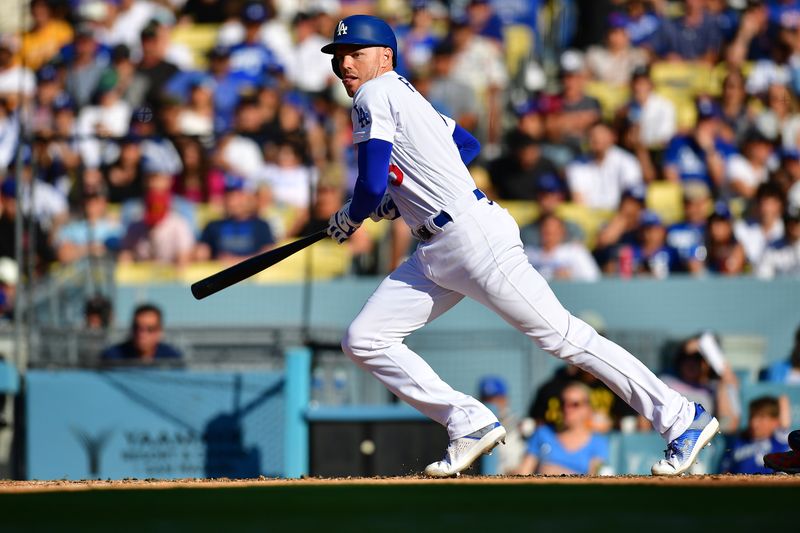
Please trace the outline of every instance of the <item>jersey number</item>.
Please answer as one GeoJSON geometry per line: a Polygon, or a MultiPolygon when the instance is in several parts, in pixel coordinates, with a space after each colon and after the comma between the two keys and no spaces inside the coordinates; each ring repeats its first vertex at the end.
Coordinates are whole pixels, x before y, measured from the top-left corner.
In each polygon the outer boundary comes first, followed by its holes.
{"type": "Polygon", "coordinates": [[[389,181],[392,185],[396,186],[400,186],[402,183],[404,175],[400,168],[393,164],[389,164],[389,181]]]}
{"type": "Polygon", "coordinates": [[[398,76],[399,81],[400,81],[408,87],[412,92],[416,92],[414,88],[404,77],[400,76],[398,76]]]}

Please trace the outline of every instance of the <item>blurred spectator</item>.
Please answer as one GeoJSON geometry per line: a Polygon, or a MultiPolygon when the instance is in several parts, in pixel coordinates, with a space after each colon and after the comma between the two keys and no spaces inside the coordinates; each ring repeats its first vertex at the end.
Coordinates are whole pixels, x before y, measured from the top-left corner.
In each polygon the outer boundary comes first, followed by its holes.
{"type": "Polygon", "coordinates": [[[123,203],[129,200],[141,198],[143,187],[141,151],[139,137],[134,135],[128,135],[119,140],[119,153],[117,159],[105,168],[105,180],[108,186],[108,199],[113,203],[123,203]]]}
{"type": "Polygon", "coordinates": [[[787,384],[800,384],[800,326],[795,330],[794,339],[794,343],[788,359],[776,362],[761,371],[760,379],[767,382],[787,384]]]}
{"type": "Polygon", "coordinates": [[[488,170],[494,191],[499,198],[513,200],[533,200],[540,188],[540,183],[545,176],[552,176],[558,179],[558,170],[552,162],[541,154],[539,140],[523,133],[519,133],[509,140],[509,153],[489,163],[488,170]]]}
{"type": "Polygon", "coordinates": [[[105,42],[111,45],[124,45],[133,52],[134,57],[139,58],[141,54],[140,37],[142,31],[156,15],[156,11],[163,8],[154,2],[134,0],[113,0],[106,2],[109,11],[106,23],[105,42]]]}
{"type": "Polygon", "coordinates": [[[214,93],[214,110],[215,114],[214,131],[218,134],[229,130],[233,123],[235,113],[240,94],[245,88],[254,86],[255,82],[243,74],[232,72],[230,66],[230,49],[222,46],[217,46],[208,51],[207,56],[209,63],[209,71],[216,85],[214,93]]]}
{"type": "Polygon", "coordinates": [[[770,32],[768,7],[764,1],[748,1],[745,10],[740,19],[736,36],[728,49],[727,60],[731,65],[740,66],[746,61],[770,60],[775,36],[770,32]]]}
{"type": "Polygon", "coordinates": [[[266,6],[260,3],[250,2],[243,7],[241,14],[241,22],[244,27],[244,40],[231,46],[231,71],[236,72],[241,72],[259,83],[270,81],[277,75],[282,75],[284,68],[272,50],[267,47],[261,39],[261,27],[268,17],[268,12],[266,6]]]}
{"type": "Polygon", "coordinates": [[[701,348],[699,335],[684,341],[680,346],[675,356],[674,363],[674,373],[662,377],[663,381],[669,386],[693,402],[702,404],[705,409],[716,416],[720,423],[721,432],[728,433],[737,430],[740,412],[739,399],[739,386],[737,378],[727,362],[723,361],[724,369],[721,376],[714,372],[701,348]]]}
{"type": "Polygon", "coordinates": [[[590,389],[590,401],[593,414],[589,425],[593,431],[600,433],[606,433],[612,430],[621,428],[623,419],[637,416],[636,411],[622,400],[601,381],[591,374],[573,365],[567,365],[557,369],[552,377],[539,387],[529,408],[528,416],[535,421],[537,425],[547,424],[558,427],[563,423],[562,393],[565,387],[574,382],[582,383],[590,389]]]}
{"type": "Polygon", "coordinates": [[[734,154],[727,160],[726,169],[726,191],[729,196],[737,196],[742,198],[749,199],[753,197],[759,185],[766,182],[769,177],[772,165],[773,147],[769,139],[756,129],[752,129],[745,133],[742,142],[742,154],[734,154]]]}
{"type": "Polygon", "coordinates": [[[37,70],[56,56],[61,48],[71,42],[73,38],[73,31],[69,24],[64,21],[53,17],[50,6],[47,0],[31,0],[30,6],[32,26],[23,36],[20,52],[22,63],[32,70],[37,70]]]}
{"type": "Polygon", "coordinates": [[[600,270],[589,252],[581,242],[566,240],[566,230],[562,221],[556,215],[550,214],[541,217],[538,221],[541,245],[537,247],[526,247],[525,250],[530,262],[543,277],[548,280],[595,281],[600,278],[600,270]]]}
{"type": "Polygon", "coordinates": [[[79,109],[89,104],[93,97],[103,74],[107,67],[105,60],[98,52],[98,44],[94,35],[94,29],[86,22],[76,28],[74,47],[74,57],[69,61],[66,79],[66,90],[72,97],[79,109]]]}
{"type": "Polygon", "coordinates": [[[74,180],[78,173],[82,163],[79,150],[80,146],[77,135],[77,128],[74,103],[66,93],[61,93],[51,102],[51,109],[50,130],[39,132],[45,144],[43,152],[39,161],[43,170],[49,174],[49,180],[60,187],[60,182],[68,183],[74,180]]]}
{"type": "Polygon", "coordinates": [[[655,57],[661,57],[669,60],[700,61],[710,65],[717,61],[721,52],[722,44],[722,35],[714,18],[705,10],[705,0],[685,0],[683,16],[664,20],[657,33],[649,44],[655,57]]]}
{"type": "Polygon", "coordinates": [[[706,0],[706,8],[709,15],[715,22],[722,36],[723,41],[726,45],[734,39],[739,25],[739,12],[734,9],[729,0],[706,0]]]}
{"type": "Polygon", "coordinates": [[[76,127],[80,140],[79,149],[84,164],[89,168],[98,168],[103,164],[108,163],[110,138],[119,138],[127,135],[131,114],[131,109],[129,104],[120,98],[116,76],[112,71],[106,71],[95,88],[92,105],[88,105],[81,110],[78,116],[76,127]]]}
{"type": "MultiPolygon", "coordinates": [[[[436,52],[437,44],[439,40],[434,33],[434,19],[427,0],[411,0],[411,6],[412,12],[409,24],[399,26],[395,31],[399,47],[404,52],[398,56],[398,71],[401,75],[409,77],[416,73],[429,67],[432,58],[436,52]]],[[[454,118],[452,114],[444,113],[454,118]]]]}
{"type": "Polygon", "coordinates": [[[143,102],[134,102],[133,105],[152,105],[161,101],[163,89],[172,76],[176,74],[179,70],[177,66],[167,60],[165,56],[168,44],[168,29],[155,20],[151,20],[141,31],[140,39],[142,54],[137,66],[137,74],[143,77],[145,89],[143,102]]]}
{"type": "Polygon", "coordinates": [[[773,472],[770,468],[766,467],[763,459],[765,454],[785,452],[790,450],[787,440],[791,419],[789,403],[786,395],[779,398],[764,396],[751,401],[749,405],[749,418],[747,428],[728,443],[719,469],[720,473],[743,474],[768,474],[773,472]]]}
{"type": "Polygon", "coordinates": [[[553,475],[566,474],[597,475],[602,465],[609,463],[609,446],[607,437],[593,433],[589,425],[592,415],[588,387],[580,383],[566,385],[561,394],[561,406],[563,417],[561,424],[555,428],[549,425],[538,426],[528,443],[528,451],[516,474],[524,475],[536,474],[553,475]]]}
{"type": "Polygon", "coordinates": [[[543,156],[553,162],[561,173],[567,164],[571,162],[574,156],[571,148],[562,144],[549,142],[545,126],[545,115],[543,107],[537,99],[529,99],[514,107],[516,122],[515,126],[504,135],[504,148],[507,154],[511,149],[511,145],[522,135],[528,136],[539,141],[539,147],[543,156]]]}
{"type": "Polygon", "coordinates": [[[256,181],[267,198],[263,203],[267,205],[287,206],[302,210],[307,209],[310,205],[319,175],[316,168],[304,164],[302,157],[302,148],[293,142],[285,141],[279,144],[277,156],[275,163],[268,163],[264,165],[256,181]]]}
{"type": "Polygon", "coordinates": [[[177,139],[177,149],[184,168],[176,177],[173,192],[178,195],[192,202],[199,203],[208,203],[221,206],[224,189],[224,173],[218,169],[212,166],[210,158],[198,140],[187,137],[177,139]]]}
{"type": "Polygon", "coordinates": [[[142,218],[129,226],[122,241],[119,257],[120,262],[139,261],[152,261],[175,264],[180,267],[185,266],[189,263],[195,240],[194,233],[188,220],[172,208],[173,198],[170,191],[172,183],[168,176],[155,173],[148,176],[148,183],[144,198],[144,213],[142,218]]]}
{"type": "Polygon", "coordinates": [[[118,89],[122,99],[132,106],[140,106],[145,99],[145,95],[148,89],[148,82],[144,75],[138,73],[136,63],[132,60],[130,49],[125,44],[121,44],[114,47],[111,53],[111,63],[108,69],[116,75],[118,89]]]}
{"type": "Polygon", "coordinates": [[[163,318],[161,310],[153,304],[142,304],[135,309],[129,339],[125,342],[108,347],[101,354],[102,362],[113,363],[129,362],[144,363],[152,363],[158,360],[176,360],[182,357],[181,353],[175,348],[168,344],[162,342],[163,334],[163,318]]]}
{"type": "Polygon", "coordinates": [[[292,59],[286,64],[287,78],[298,90],[309,93],[318,93],[326,90],[334,77],[331,70],[330,58],[319,50],[328,43],[328,38],[320,35],[316,32],[315,15],[299,11],[295,16],[292,23],[294,40],[292,49],[293,53],[292,59]]]}
{"type": "Polygon", "coordinates": [[[782,147],[788,149],[798,149],[800,145],[800,116],[797,112],[797,105],[794,97],[785,83],[771,83],[768,88],[765,97],[766,108],[756,115],[754,119],[755,126],[769,139],[776,143],[780,142],[782,147]]]}
{"type": "Polygon", "coordinates": [[[724,183],[726,160],[735,152],[735,148],[726,143],[720,135],[719,107],[712,99],[702,98],[697,101],[697,125],[691,134],[681,135],[674,137],[668,146],[664,157],[664,176],[667,180],[675,182],[693,180],[703,180],[711,190],[715,191],[724,183]]]}
{"type": "Polygon", "coordinates": [[[490,0],[470,0],[467,5],[466,14],[469,24],[476,34],[492,40],[499,46],[503,45],[504,36],[502,30],[502,22],[496,13],[490,0]]]}
{"type": "MultiPolygon", "coordinates": [[[[18,155],[22,158],[21,173],[17,178],[15,188],[17,202],[22,212],[35,218],[45,231],[51,234],[68,219],[68,207],[65,195],[53,185],[43,180],[39,169],[35,167],[31,148],[24,146],[18,155]]],[[[16,171],[17,165],[15,160],[11,165],[16,171]]]]}
{"type": "Polygon", "coordinates": [[[701,271],[705,253],[704,243],[708,216],[711,207],[710,200],[710,191],[704,182],[694,180],[686,182],[683,188],[683,209],[684,215],[683,220],[668,227],[666,240],[667,244],[676,250],[689,271],[695,273],[701,271]]]}
{"type": "Polygon", "coordinates": [[[0,98],[4,99],[10,109],[16,109],[17,105],[24,103],[35,95],[36,82],[34,74],[31,70],[24,66],[17,65],[14,60],[14,56],[18,50],[18,42],[13,35],[0,35],[0,98]],[[17,100],[21,94],[23,102],[17,100]]]}
{"type": "Polygon", "coordinates": [[[800,276],[800,210],[787,211],[784,217],[785,235],[783,239],[765,251],[761,259],[755,266],[755,272],[758,277],[768,279],[777,276],[800,276]]]}
{"type": "MultiPolygon", "coordinates": [[[[130,118],[130,133],[139,139],[142,160],[144,164],[157,165],[163,172],[173,176],[179,174],[182,170],[182,164],[181,159],[175,147],[169,138],[166,131],[159,131],[158,123],[150,107],[142,107],[134,111],[130,118]]],[[[161,110],[162,114],[165,108],[162,104],[161,110]]]]}
{"type": "MultiPolygon", "coordinates": [[[[293,55],[293,44],[290,29],[286,23],[297,12],[298,8],[283,4],[280,15],[276,9],[276,0],[269,0],[261,3],[265,10],[262,16],[258,16],[260,11],[256,8],[249,16],[256,15],[256,18],[262,18],[262,22],[251,22],[251,26],[258,26],[258,38],[275,56],[280,65],[288,65],[293,55]]],[[[238,44],[245,40],[247,31],[244,14],[252,2],[246,3],[243,10],[240,2],[226,7],[230,18],[221,26],[217,36],[217,44],[223,46],[230,47],[238,44]]],[[[317,23],[323,16],[324,11],[317,11],[317,23]]],[[[332,27],[329,31],[320,32],[324,35],[332,35],[332,27]]],[[[321,3],[317,7],[325,10],[325,5],[321,3]]],[[[345,15],[337,17],[337,21],[345,15]]]]}
{"type": "Polygon", "coordinates": [[[643,186],[637,186],[624,190],[617,210],[609,221],[600,229],[595,246],[594,256],[603,271],[607,273],[616,273],[618,267],[616,260],[622,247],[627,247],[629,251],[636,244],[641,221],[645,206],[645,197],[646,191],[643,186]]]}
{"type": "Polygon", "coordinates": [[[101,257],[117,250],[122,236],[122,229],[118,221],[109,216],[107,212],[106,192],[103,186],[85,187],[83,193],[83,206],[80,214],[81,218],[71,220],[58,231],[55,240],[55,244],[59,261],[66,264],[76,261],[86,256],[101,257]]]}
{"type": "Polygon", "coordinates": [[[720,133],[721,137],[729,144],[736,146],[750,128],[752,123],[751,117],[747,107],[747,94],[745,90],[745,79],[741,72],[736,69],[727,74],[723,82],[720,106],[720,118],[722,123],[720,133]]]}
{"type": "Polygon", "coordinates": [[[651,276],[662,280],[673,273],[686,271],[686,267],[676,249],[668,245],[666,241],[666,229],[657,213],[650,211],[646,211],[642,213],[637,244],[633,246],[632,260],[634,273],[640,275],[651,276]]]}
{"type": "Polygon", "coordinates": [[[657,33],[662,23],[661,19],[656,12],[653,11],[645,0],[630,0],[624,3],[627,9],[627,17],[626,30],[633,46],[648,46],[657,33]]]}
{"type": "Polygon", "coordinates": [[[225,215],[223,219],[209,222],[203,231],[194,252],[195,260],[206,261],[210,259],[233,263],[267,250],[276,242],[269,224],[256,215],[256,199],[244,178],[228,174],[225,178],[225,188],[224,203],[225,215]]]}
{"type": "Polygon", "coordinates": [[[600,121],[589,128],[589,155],[568,165],[566,174],[573,201],[594,209],[614,210],[618,207],[623,191],[642,184],[642,174],[638,161],[630,154],[615,145],[615,135],[611,127],[600,121]]]}
{"type": "Polygon", "coordinates": [[[19,123],[18,116],[10,107],[8,100],[0,96],[0,178],[6,175],[15,156],[19,138],[19,123]]]}
{"type": "Polygon", "coordinates": [[[741,243],[748,261],[755,266],[761,259],[768,247],[776,245],[784,236],[785,230],[782,217],[784,204],[784,200],[779,188],[770,182],[759,185],[755,195],[756,202],[754,218],[745,220],[737,220],[733,226],[736,239],[741,243]]]}
{"type": "Polygon", "coordinates": [[[35,132],[38,136],[45,137],[51,136],[53,131],[53,104],[55,100],[64,93],[62,87],[58,69],[51,65],[47,65],[36,72],[36,81],[37,83],[32,112],[28,119],[28,127],[35,132]]]}
{"type": "MultiPolygon", "coordinates": [[[[19,215],[28,215],[28,213],[18,209],[17,197],[19,185],[13,178],[6,178],[0,186],[0,258],[16,259],[16,244],[15,217],[19,215]]],[[[42,228],[38,220],[25,220],[29,216],[24,216],[24,225],[32,229],[32,233],[23,235],[22,250],[24,264],[28,264],[31,252],[33,256],[36,272],[40,274],[44,273],[55,258],[48,234],[42,228]],[[33,251],[30,246],[36,246],[33,251]]]]}
{"type": "Polygon", "coordinates": [[[619,13],[612,13],[608,19],[608,31],[604,47],[597,45],[589,47],[586,56],[586,63],[589,71],[594,79],[612,85],[625,85],[630,82],[632,73],[638,68],[643,67],[647,64],[647,53],[642,49],[631,46],[630,39],[626,30],[627,19],[619,13]]]}
{"type": "Polygon", "coordinates": [[[559,96],[544,98],[544,109],[547,116],[546,125],[549,137],[552,141],[565,143],[571,147],[574,153],[579,153],[583,142],[587,139],[587,130],[601,118],[601,108],[599,102],[594,98],[586,94],[585,89],[587,78],[585,60],[582,54],[575,50],[568,50],[561,55],[560,62],[560,78],[562,90],[559,96]]]}
{"type": "MultiPolygon", "coordinates": [[[[729,276],[742,274],[747,263],[747,259],[743,248],[734,235],[733,226],[729,209],[724,203],[719,202],[715,205],[714,212],[708,217],[705,239],[705,256],[704,261],[706,270],[710,272],[729,276]]],[[[703,257],[703,252],[699,252],[698,257],[703,257]]]]}
{"type": "MultiPolygon", "coordinates": [[[[527,248],[540,247],[542,242],[541,237],[541,223],[546,215],[555,215],[559,206],[565,202],[567,190],[563,181],[555,175],[546,175],[540,180],[535,199],[539,209],[539,216],[535,221],[520,228],[520,234],[523,245],[527,248]]],[[[584,232],[580,226],[571,220],[561,220],[566,233],[565,238],[567,242],[575,241],[583,242],[585,237],[584,232]]]]}
{"type": "Polygon", "coordinates": [[[188,102],[178,115],[178,127],[181,135],[200,137],[210,137],[214,131],[214,112],[213,99],[215,84],[209,77],[197,80],[191,84],[188,102]]]}
{"type": "Polygon", "coordinates": [[[431,74],[427,91],[421,91],[436,109],[441,113],[452,118],[463,127],[471,131],[476,128],[478,121],[478,116],[476,96],[471,87],[453,75],[454,53],[454,46],[450,41],[446,40],[436,45],[432,52],[431,74]]]}
{"type": "Polygon", "coordinates": [[[488,406],[507,430],[505,445],[496,449],[499,454],[498,473],[502,475],[511,474],[518,468],[525,453],[526,443],[520,430],[520,421],[512,411],[509,402],[507,382],[501,377],[494,375],[486,375],[481,378],[478,385],[478,398],[483,404],[488,406]]]}
{"type": "Polygon", "coordinates": [[[781,190],[787,202],[786,209],[789,211],[800,210],[800,150],[796,149],[782,149],[780,152],[780,165],[776,171],[772,174],[772,180],[781,190]]]}
{"type": "Polygon", "coordinates": [[[17,263],[11,257],[0,257],[0,321],[13,318],[16,293],[19,276],[17,263]]]}
{"type": "Polygon", "coordinates": [[[98,294],[87,299],[84,305],[84,327],[86,330],[101,331],[108,329],[112,322],[113,316],[113,310],[111,301],[107,298],[98,294]]]}

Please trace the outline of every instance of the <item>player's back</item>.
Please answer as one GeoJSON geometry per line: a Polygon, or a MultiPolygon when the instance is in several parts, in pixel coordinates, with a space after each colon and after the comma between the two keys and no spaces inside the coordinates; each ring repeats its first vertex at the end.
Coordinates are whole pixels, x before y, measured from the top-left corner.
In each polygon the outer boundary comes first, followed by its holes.
{"type": "Polygon", "coordinates": [[[455,125],[453,120],[438,113],[426,99],[403,77],[392,71],[370,81],[362,86],[355,95],[352,116],[354,128],[354,142],[359,143],[374,137],[393,143],[391,162],[393,172],[401,174],[389,185],[389,192],[409,225],[415,227],[421,224],[427,216],[436,213],[456,199],[474,188],[474,182],[462,161],[452,136],[455,125]]]}

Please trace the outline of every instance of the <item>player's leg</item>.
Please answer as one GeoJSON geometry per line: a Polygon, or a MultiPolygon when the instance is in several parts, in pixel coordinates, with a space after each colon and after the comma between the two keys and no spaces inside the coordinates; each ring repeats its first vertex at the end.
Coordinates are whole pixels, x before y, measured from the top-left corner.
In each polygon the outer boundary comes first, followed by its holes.
{"type": "Polygon", "coordinates": [[[462,295],[437,285],[425,276],[415,254],[384,280],[369,299],[348,329],[342,343],[343,350],[351,359],[382,382],[391,392],[429,417],[445,426],[451,438],[456,439],[498,421],[495,415],[476,399],[455,390],[442,380],[424,360],[404,344],[404,339],[410,334],[433,320],[451,308],[462,299],[462,295]]]}
{"type": "MultiPolygon", "coordinates": [[[[431,266],[435,282],[473,298],[495,311],[510,324],[531,338],[546,351],[597,376],[617,394],[651,422],[656,430],[669,441],[681,435],[691,424],[694,416],[694,406],[678,393],[667,386],[642,363],[623,348],[601,336],[586,323],[570,314],[560,303],[546,282],[529,263],[519,240],[516,222],[498,206],[482,202],[477,209],[473,209],[450,230],[463,234],[461,238],[469,240],[473,253],[459,262],[448,261],[444,254],[439,255],[436,265],[431,266]]],[[[448,239],[460,238],[451,234],[448,239]]]]}

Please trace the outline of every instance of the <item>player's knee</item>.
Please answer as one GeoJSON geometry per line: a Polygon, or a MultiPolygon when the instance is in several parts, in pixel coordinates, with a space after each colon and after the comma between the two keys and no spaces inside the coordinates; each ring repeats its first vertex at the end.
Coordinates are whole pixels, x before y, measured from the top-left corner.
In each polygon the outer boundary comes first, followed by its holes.
{"type": "Polygon", "coordinates": [[[584,353],[591,341],[592,337],[596,332],[587,324],[583,321],[573,316],[570,316],[568,329],[564,332],[554,330],[548,334],[540,338],[538,344],[544,350],[559,358],[568,362],[575,363],[574,359],[584,353]]]}
{"type": "Polygon", "coordinates": [[[341,344],[342,350],[347,356],[356,361],[361,358],[365,357],[370,353],[372,342],[372,336],[366,328],[362,327],[355,321],[347,329],[343,337],[341,344]]]}

